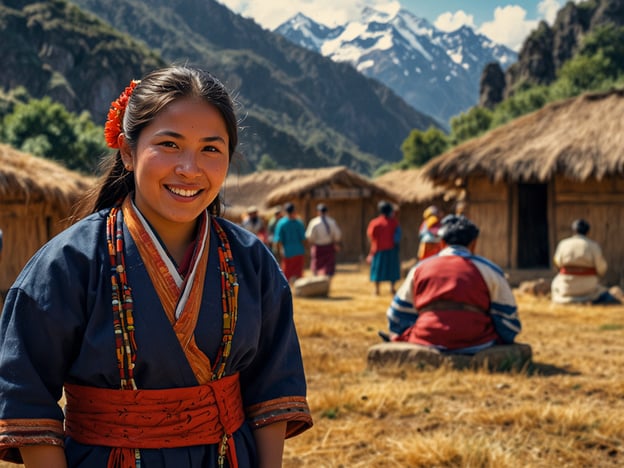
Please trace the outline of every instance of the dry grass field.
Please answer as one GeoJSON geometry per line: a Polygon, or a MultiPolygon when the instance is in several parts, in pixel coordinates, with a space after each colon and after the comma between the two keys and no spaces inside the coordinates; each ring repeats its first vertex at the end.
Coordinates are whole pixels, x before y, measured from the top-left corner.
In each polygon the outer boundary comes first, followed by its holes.
{"type": "Polygon", "coordinates": [[[386,284],[382,285],[382,296],[373,297],[366,267],[340,266],[328,299],[295,298],[295,315],[307,373],[309,401],[316,425],[307,432],[286,442],[285,467],[593,467],[624,466],[624,306],[599,307],[555,306],[546,299],[516,294],[524,328],[517,341],[531,344],[533,351],[533,365],[524,371],[508,373],[435,369],[410,372],[390,369],[382,373],[366,370],[367,347],[380,342],[375,332],[386,327],[385,312],[391,298],[386,284]]]}
{"type": "MultiPolygon", "coordinates": [[[[325,467],[607,467],[624,466],[624,306],[600,307],[556,306],[541,298],[516,294],[524,329],[517,339],[533,347],[533,365],[526,370],[507,373],[443,369],[412,371],[389,369],[381,373],[368,370],[366,365],[367,347],[379,342],[376,331],[386,327],[385,312],[391,298],[387,284],[382,284],[382,296],[373,296],[367,267],[340,265],[329,298],[317,299],[295,298],[295,316],[308,379],[308,396],[315,423],[311,430],[286,442],[284,468],[325,467]]],[[[17,467],[0,463],[0,468],[17,467]]]]}

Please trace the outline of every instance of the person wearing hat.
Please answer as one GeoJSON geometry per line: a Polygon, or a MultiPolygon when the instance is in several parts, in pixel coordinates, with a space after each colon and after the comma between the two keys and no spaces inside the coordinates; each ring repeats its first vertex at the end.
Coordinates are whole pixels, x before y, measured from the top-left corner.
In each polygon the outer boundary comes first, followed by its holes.
{"type": "Polygon", "coordinates": [[[310,247],[310,269],[314,275],[325,275],[330,277],[334,275],[336,263],[336,252],[340,249],[341,231],[335,220],[327,214],[328,210],[327,205],[320,203],[316,206],[317,216],[311,219],[308,224],[305,235],[310,247]]]}
{"type": "Polygon", "coordinates": [[[242,227],[255,234],[263,243],[267,244],[267,231],[265,223],[263,219],[259,215],[257,206],[249,206],[246,211],[246,216],[242,223],[242,227]]]}
{"type": "Polygon", "coordinates": [[[295,280],[303,276],[306,243],[305,234],[305,225],[297,215],[294,204],[290,203],[285,203],[284,208],[285,216],[278,221],[275,229],[274,240],[274,244],[280,252],[282,270],[288,282],[292,285],[295,280]]]}
{"type": "Polygon", "coordinates": [[[441,240],[438,235],[438,231],[440,227],[441,213],[437,206],[431,205],[424,210],[423,215],[423,220],[419,228],[419,234],[418,261],[436,254],[441,250],[441,240]]]}
{"type": "Polygon", "coordinates": [[[562,304],[573,303],[620,304],[619,300],[609,293],[607,289],[599,283],[600,277],[606,273],[608,265],[603,256],[600,245],[587,237],[591,226],[585,219],[575,219],[571,226],[573,235],[560,241],[557,246],[553,260],[555,265],[559,270],[551,284],[551,298],[553,302],[562,304]]]}
{"type": "Polygon", "coordinates": [[[394,208],[391,203],[381,200],[378,204],[379,215],[370,221],[367,227],[367,236],[370,242],[370,249],[367,260],[370,264],[370,280],[375,284],[374,294],[379,296],[380,288],[380,283],[386,281],[390,282],[390,290],[391,294],[395,294],[395,284],[400,278],[399,242],[401,237],[401,230],[398,220],[394,214],[394,208]]]}
{"type": "Polygon", "coordinates": [[[522,329],[514,296],[502,270],[490,261],[474,253],[479,232],[477,226],[464,216],[448,215],[442,221],[439,233],[444,247],[438,254],[417,263],[410,271],[394,298],[387,312],[390,334],[379,333],[383,338],[434,347],[445,352],[465,354],[472,354],[498,344],[511,344],[522,329]]]}

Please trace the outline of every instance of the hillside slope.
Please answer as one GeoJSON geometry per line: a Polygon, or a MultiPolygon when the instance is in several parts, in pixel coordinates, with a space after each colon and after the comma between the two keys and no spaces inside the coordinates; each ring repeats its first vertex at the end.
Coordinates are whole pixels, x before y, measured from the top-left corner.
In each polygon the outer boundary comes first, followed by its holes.
{"type": "Polygon", "coordinates": [[[292,44],[278,35],[262,28],[254,22],[235,14],[216,1],[170,0],[121,0],[111,3],[94,0],[73,0],[76,4],[90,11],[156,50],[169,62],[190,62],[202,64],[210,69],[235,91],[245,114],[242,151],[252,165],[265,153],[283,167],[294,168],[341,164],[366,174],[379,163],[401,160],[400,145],[412,129],[439,125],[433,119],[416,111],[385,86],[362,75],[349,65],[339,64],[292,44]],[[285,146],[289,143],[300,142],[300,147],[285,146]]]}

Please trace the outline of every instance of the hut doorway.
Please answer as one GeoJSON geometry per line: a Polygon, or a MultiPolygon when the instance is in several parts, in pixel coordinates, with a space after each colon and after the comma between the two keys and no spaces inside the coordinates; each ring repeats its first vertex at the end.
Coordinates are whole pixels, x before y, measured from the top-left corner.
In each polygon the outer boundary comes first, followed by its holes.
{"type": "Polygon", "coordinates": [[[524,184],[520,183],[518,189],[518,268],[548,268],[550,263],[547,208],[548,194],[548,184],[524,184]]]}

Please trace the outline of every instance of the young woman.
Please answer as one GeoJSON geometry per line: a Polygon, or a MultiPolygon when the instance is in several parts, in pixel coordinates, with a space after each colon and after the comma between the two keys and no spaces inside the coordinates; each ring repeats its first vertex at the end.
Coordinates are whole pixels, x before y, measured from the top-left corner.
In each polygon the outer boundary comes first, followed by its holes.
{"type": "Polygon", "coordinates": [[[311,427],[301,355],[293,320],[291,290],[270,252],[253,234],[221,218],[219,193],[237,143],[237,122],[230,97],[223,85],[208,72],[185,66],[158,70],[131,84],[112,105],[105,131],[108,144],[115,149],[101,183],[86,200],[92,213],[46,244],[28,263],[8,293],[0,322],[0,457],[34,467],[269,467],[281,466],[284,439],[311,427]],[[64,390],[66,408],[57,405],[64,390]]]}
{"type": "Polygon", "coordinates": [[[400,278],[399,244],[401,236],[401,229],[398,220],[394,215],[394,208],[388,201],[380,201],[378,204],[379,215],[371,220],[367,227],[367,234],[370,244],[370,249],[368,259],[370,266],[370,281],[374,283],[374,294],[379,296],[380,290],[380,283],[387,280],[390,284],[390,290],[391,294],[395,294],[395,284],[400,278]]]}

